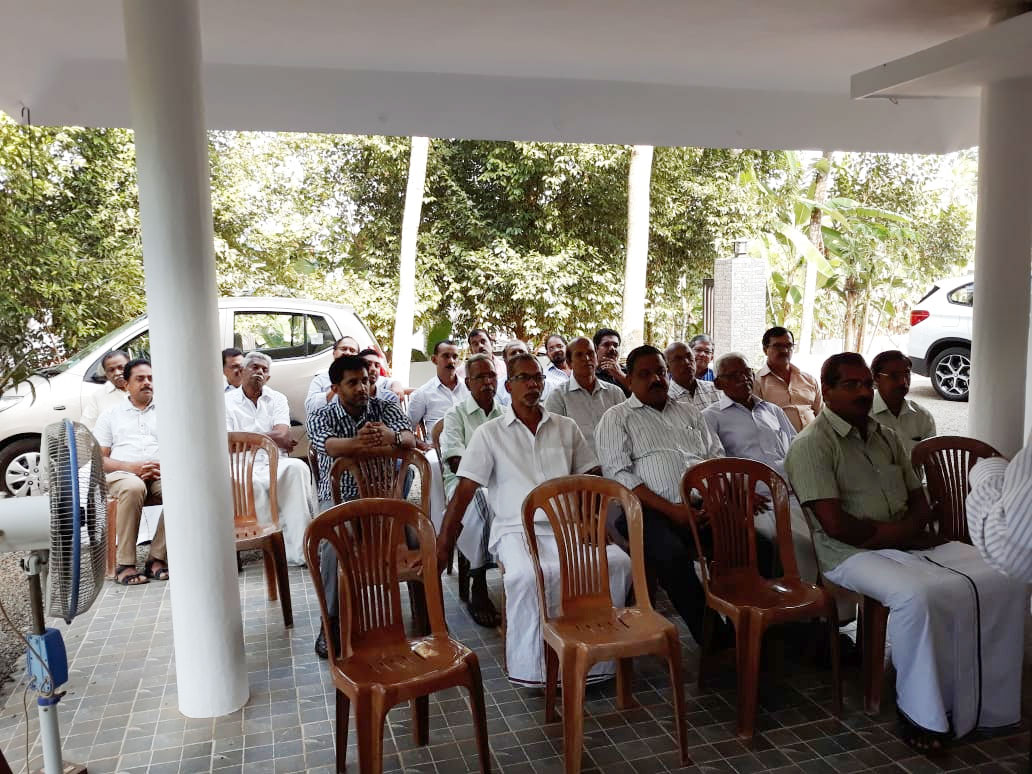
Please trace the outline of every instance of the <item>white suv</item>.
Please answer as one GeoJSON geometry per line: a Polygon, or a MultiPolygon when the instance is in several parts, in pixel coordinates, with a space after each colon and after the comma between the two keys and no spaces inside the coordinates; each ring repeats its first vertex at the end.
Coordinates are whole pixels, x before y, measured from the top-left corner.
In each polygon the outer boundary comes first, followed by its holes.
{"type": "MultiPolygon", "coordinates": [[[[302,299],[245,297],[219,299],[219,340],[222,348],[237,347],[245,352],[256,349],[266,352],[274,361],[269,385],[287,396],[294,432],[299,438],[304,434],[304,399],[313,376],[329,368],[334,341],[345,335],[355,337],[361,348],[378,347],[375,338],[350,306],[302,299]]],[[[35,399],[24,384],[0,397],[0,491],[17,496],[38,493],[41,430],[46,424],[66,418],[77,421],[89,393],[100,389],[105,380],[99,359],[110,349],[123,349],[133,357],[149,357],[149,330],[147,316],[142,316],[123,325],[61,363],[44,370],[32,378],[35,389],[35,399]]],[[[211,366],[221,368],[220,352],[198,353],[198,358],[209,357],[211,366]]],[[[297,453],[303,453],[308,444],[299,444],[297,453]]]]}
{"type": "Polygon", "coordinates": [[[907,353],[913,362],[913,372],[929,377],[936,392],[947,401],[966,401],[968,397],[970,377],[974,284],[973,274],[939,281],[915,304],[910,314],[910,329],[907,353]]]}

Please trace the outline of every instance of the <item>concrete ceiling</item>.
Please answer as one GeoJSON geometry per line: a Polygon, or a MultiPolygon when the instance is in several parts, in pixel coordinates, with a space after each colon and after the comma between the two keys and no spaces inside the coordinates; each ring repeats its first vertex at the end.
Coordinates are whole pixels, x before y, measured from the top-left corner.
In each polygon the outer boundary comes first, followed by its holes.
{"type": "MultiPolygon", "coordinates": [[[[907,102],[853,101],[850,92],[851,75],[985,27],[1001,4],[993,0],[512,0],[201,0],[206,122],[214,128],[314,131],[742,147],[865,149],[941,152],[976,143],[977,101],[968,96],[907,102]]],[[[31,106],[34,123],[126,126],[129,117],[121,1],[1,0],[0,108],[17,118],[22,103],[31,106]]]]}

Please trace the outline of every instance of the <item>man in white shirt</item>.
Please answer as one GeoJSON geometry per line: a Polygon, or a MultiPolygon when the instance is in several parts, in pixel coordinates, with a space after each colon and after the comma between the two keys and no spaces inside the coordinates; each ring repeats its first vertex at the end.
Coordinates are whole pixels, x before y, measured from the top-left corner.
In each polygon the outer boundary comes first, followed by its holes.
{"type": "Polygon", "coordinates": [[[871,369],[874,375],[876,391],[873,401],[870,416],[880,424],[896,432],[908,456],[919,442],[937,434],[934,418],[928,410],[906,397],[910,388],[912,361],[899,350],[880,352],[871,362],[871,369]]]}
{"type": "Polygon", "coordinates": [[[227,392],[231,390],[239,388],[243,377],[243,366],[244,354],[240,349],[233,347],[222,350],[222,368],[225,380],[224,391],[227,392]]]}
{"type": "Polygon", "coordinates": [[[679,401],[688,401],[701,412],[717,401],[720,395],[713,382],[698,379],[696,373],[696,363],[693,351],[684,342],[672,342],[666,349],[664,354],[669,370],[669,398],[679,401]]]}
{"type": "MultiPolygon", "coordinates": [[[[505,569],[503,579],[506,595],[506,663],[509,679],[517,683],[539,685],[544,682],[544,655],[536,577],[522,524],[522,503],[533,488],[554,477],[598,471],[598,463],[573,419],[551,414],[539,405],[545,379],[537,359],[529,354],[517,354],[510,360],[506,385],[513,402],[502,415],[477,428],[458,468],[459,482],[444,520],[438,543],[438,565],[443,568],[454,545],[463,516],[478,487],[486,487],[494,515],[489,547],[505,569]]],[[[555,601],[558,597],[558,547],[547,520],[535,523],[541,566],[548,592],[545,598],[555,601]]],[[[630,558],[614,545],[607,549],[613,604],[623,605],[630,582],[630,558]]],[[[613,674],[613,662],[597,665],[590,674],[595,678],[613,674]]]]}
{"type": "MultiPolygon", "coordinates": [[[[608,410],[596,429],[596,446],[604,475],[630,489],[640,500],[643,512],[643,545],[646,562],[655,568],[659,580],[698,643],[702,643],[702,628],[705,600],[701,584],[693,569],[693,540],[690,527],[690,505],[682,502],[680,483],[686,469],[702,460],[725,456],[719,440],[692,405],[669,399],[666,363],[661,351],[649,345],[642,345],[627,355],[628,379],[632,394],[626,401],[608,410]]],[[[727,631],[718,631],[719,643],[727,637],[727,631]]]]}
{"type": "Polygon", "coordinates": [[[101,389],[92,391],[86,399],[80,422],[92,430],[101,414],[107,409],[115,405],[119,405],[127,400],[126,383],[124,377],[124,369],[130,358],[127,353],[121,350],[113,350],[106,353],[101,360],[101,367],[104,372],[106,380],[101,389]]]}
{"type": "MultiPolygon", "coordinates": [[[[315,410],[338,399],[332,388],[332,384],[327,371],[316,374],[309,387],[305,400],[305,408],[306,418],[312,414],[315,410]]],[[[357,340],[350,336],[344,336],[335,342],[332,352],[333,359],[336,360],[345,355],[358,355],[359,347],[357,340]]]]}
{"type": "Polygon", "coordinates": [[[545,342],[546,354],[550,362],[545,372],[547,382],[551,385],[552,389],[556,389],[570,379],[572,372],[566,357],[567,343],[564,337],[558,333],[554,333],[547,338],[545,342]]]}
{"type": "Polygon", "coordinates": [[[580,337],[570,342],[566,349],[566,360],[571,368],[572,376],[562,383],[546,397],[545,406],[549,412],[571,418],[576,422],[586,441],[595,453],[595,428],[607,410],[625,400],[623,390],[617,385],[600,380],[596,375],[597,361],[594,345],[590,338],[580,337]]]}
{"type": "MultiPolygon", "coordinates": [[[[443,419],[443,427],[439,442],[444,465],[444,488],[448,498],[453,495],[460,481],[456,473],[476,429],[488,421],[502,415],[504,407],[496,400],[497,378],[493,358],[485,354],[476,354],[466,361],[466,382],[469,393],[467,398],[450,409],[443,419]]],[[[455,546],[469,562],[471,586],[467,608],[474,622],[489,629],[500,625],[500,616],[489,596],[486,580],[487,565],[492,561],[488,546],[493,515],[485,488],[478,488],[462,518],[462,527],[455,546]]]]}
{"type": "MultiPolygon", "coordinates": [[[[454,342],[446,340],[435,343],[431,359],[436,368],[436,376],[409,395],[408,404],[408,417],[414,431],[422,424],[424,430],[424,437],[429,439],[434,426],[443,419],[447,411],[470,395],[465,383],[457,377],[458,349],[454,342]]],[[[430,463],[431,475],[430,505],[431,509],[430,517],[436,529],[440,526],[444,509],[444,492],[441,468],[434,450],[429,443],[423,442],[418,446],[430,463]]]]}
{"type": "Polygon", "coordinates": [[[980,460],[972,469],[969,476],[971,489],[966,502],[967,519],[972,542],[989,564],[1001,572],[1028,583],[1032,581],[1032,434],[1023,449],[1009,462],[1001,457],[980,460]]]}
{"type": "Polygon", "coordinates": [[[116,570],[115,581],[122,585],[131,586],[147,583],[148,579],[165,580],[169,578],[163,516],[159,520],[142,573],[136,568],[136,549],[142,510],[145,504],[159,504],[162,500],[156,412],[153,396],[153,378],[150,362],[142,358],[127,362],[123,374],[127,387],[127,400],[101,413],[93,433],[101,449],[109,496],[117,500],[116,533],[117,537],[116,570]]]}
{"type": "MultiPolygon", "coordinates": [[[[774,469],[787,483],[784,460],[797,432],[781,407],[753,395],[753,373],[743,354],[733,352],[720,356],[714,364],[716,390],[719,400],[704,410],[702,415],[710,428],[719,438],[728,456],[759,461],[774,469]]],[[[793,494],[790,498],[790,513],[794,550],[800,575],[805,580],[816,583],[817,569],[809,527],[797,499],[793,494]]],[[[756,515],[756,531],[772,543],[776,540],[776,524],[773,511],[768,509],[756,515]]]]}
{"type": "MultiPolygon", "coordinates": [[[[290,432],[290,418],[286,396],[264,385],[269,378],[272,361],[265,353],[254,351],[244,357],[244,376],[240,389],[225,394],[227,431],[259,433],[268,436],[280,450],[277,465],[277,503],[288,563],[297,566],[305,564],[303,552],[304,531],[316,512],[317,502],[312,474],[305,461],[286,456],[297,445],[290,432]]],[[[256,461],[254,469],[254,486],[255,506],[260,521],[267,522],[271,520],[269,493],[269,468],[262,454],[256,461]]]]}

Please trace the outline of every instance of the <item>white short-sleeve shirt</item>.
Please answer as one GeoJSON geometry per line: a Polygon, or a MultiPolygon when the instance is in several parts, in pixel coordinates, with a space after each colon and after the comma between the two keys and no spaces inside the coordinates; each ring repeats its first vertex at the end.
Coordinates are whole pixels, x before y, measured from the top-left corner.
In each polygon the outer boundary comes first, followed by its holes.
{"type": "MultiPolygon", "coordinates": [[[[461,460],[457,475],[487,488],[488,501],[494,513],[489,540],[489,549],[493,552],[500,538],[509,533],[522,532],[522,507],[524,499],[538,485],[556,477],[589,472],[599,464],[574,420],[542,410],[542,417],[535,434],[518,418],[509,406],[500,417],[490,420],[476,429],[461,460]]],[[[548,520],[542,512],[536,519],[548,533],[548,520]]]]}
{"type": "Polygon", "coordinates": [[[154,400],[145,408],[139,409],[134,406],[127,396],[124,401],[104,411],[98,419],[93,431],[94,436],[101,447],[110,448],[111,459],[127,462],[138,462],[158,460],[157,414],[154,400]]]}
{"type": "Polygon", "coordinates": [[[269,433],[276,425],[290,426],[289,406],[285,395],[265,386],[257,402],[253,403],[246,395],[242,389],[231,390],[225,394],[227,430],[233,432],[269,433]]]}

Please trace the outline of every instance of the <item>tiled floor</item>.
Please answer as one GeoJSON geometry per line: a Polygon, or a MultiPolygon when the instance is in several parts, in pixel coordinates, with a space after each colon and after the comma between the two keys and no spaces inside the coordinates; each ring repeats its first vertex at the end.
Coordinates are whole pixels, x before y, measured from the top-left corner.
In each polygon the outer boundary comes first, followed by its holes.
{"type": "MultiPolygon", "coordinates": [[[[188,720],[177,712],[168,592],[165,583],[127,589],[110,585],[87,616],[74,622],[67,635],[72,674],[60,709],[65,752],[70,761],[88,762],[90,773],[117,772],[331,772],[334,756],[332,745],[333,692],[325,667],[313,654],[317,607],[306,571],[292,570],[291,584],[296,628],[284,631],[278,604],[266,602],[260,562],[246,565],[241,580],[251,699],[241,711],[215,720],[188,720]]],[[[735,737],[735,680],[731,661],[715,669],[706,694],[699,694],[694,682],[697,659],[693,640],[683,632],[691,766],[679,769],[665,666],[648,658],[636,662],[635,694],[641,708],[617,712],[612,684],[589,688],[585,712],[584,771],[620,772],[847,772],[1028,771],[1028,732],[1017,730],[955,746],[948,757],[934,761],[916,755],[895,736],[894,709],[887,705],[878,719],[860,713],[856,668],[847,669],[846,706],[841,719],[830,716],[830,679],[820,669],[788,663],[783,683],[765,674],[758,734],[750,744],[735,737]]],[[[514,774],[562,771],[562,723],[544,724],[542,692],[511,687],[502,673],[500,635],[473,625],[457,602],[454,577],[444,576],[447,615],[453,635],[475,649],[480,657],[486,696],[493,770],[514,774]]],[[[430,746],[414,746],[407,705],[393,710],[385,732],[385,771],[445,773],[477,771],[478,765],[468,707],[456,690],[432,697],[430,746]]],[[[0,745],[16,773],[24,764],[25,729],[21,682],[11,689],[0,717],[0,745]]],[[[32,759],[37,758],[35,709],[30,696],[32,759]]],[[[357,771],[355,749],[348,750],[349,771],[357,771]]]]}

